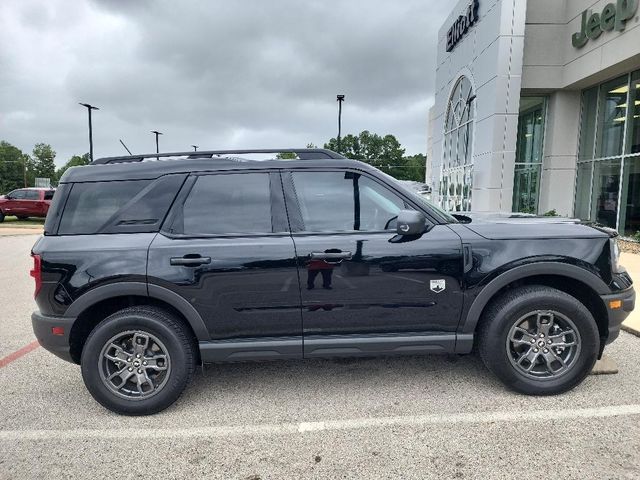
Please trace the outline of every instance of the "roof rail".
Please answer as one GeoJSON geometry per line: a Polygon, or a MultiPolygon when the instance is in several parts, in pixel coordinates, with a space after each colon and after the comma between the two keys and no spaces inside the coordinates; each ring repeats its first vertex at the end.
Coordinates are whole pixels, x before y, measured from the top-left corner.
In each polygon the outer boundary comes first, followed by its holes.
{"type": "Polygon", "coordinates": [[[318,148],[305,148],[301,149],[293,148],[287,148],[283,149],[257,149],[235,150],[219,150],[197,151],[182,152],[162,153],[152,153],[146,154],[99,158],[93,161],[92,164],[106,164],[123,163],[140,162],[147,158],[184,157],[188,159],[205,158],[212,158],[215,156],[222,156],[246,154],[283,153],[295,153],[301,160],[314,159],[344,159],[345,157],[331,150],[318,148]]]}

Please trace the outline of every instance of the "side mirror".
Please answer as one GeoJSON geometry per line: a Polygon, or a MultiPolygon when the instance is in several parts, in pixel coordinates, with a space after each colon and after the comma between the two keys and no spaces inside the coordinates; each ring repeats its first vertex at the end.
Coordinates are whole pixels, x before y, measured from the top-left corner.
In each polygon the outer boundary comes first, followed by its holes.
{"type": "Polygon", "coordinates": [[[427,223],[426,218],[423,213],[413,210],[402,210],[398,213],[396,225],[397,234],[406,236],[411,235],[422,235],[427,229],[427,223]]]}

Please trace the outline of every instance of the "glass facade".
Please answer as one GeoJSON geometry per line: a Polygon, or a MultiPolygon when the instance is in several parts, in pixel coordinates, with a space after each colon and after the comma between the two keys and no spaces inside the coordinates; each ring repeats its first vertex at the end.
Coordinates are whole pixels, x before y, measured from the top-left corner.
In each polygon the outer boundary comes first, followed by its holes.
{"type": "Polygon", "coordinates": [[[442,166],[440,184],[440,202],[443,209],[451,211],[470,211],[472,198],[472,148],[473,144],[474,96],[472,85],[466,77],[462,75],[456,83],[449,100],[445,122],[442,166]]]}
{"type": "Polygon", "coordinates": [[[631,236],[640,230],[640,71],[635,71],[582,92],[582,111],[575,199],[575,216],[582,219],[594,221],[618,230],[623,235],[631,236]]]}
{"type": "Polygon", "coordinates": [[[516,147],[516,159],[514,179],[514,186],[512,208],[513,212],[537,213],[539,192],[540,176],[542,165],[542,151],[544,139],[544,124],[546,99],[542,97],[521,97],[520,102],[516,147]]]}

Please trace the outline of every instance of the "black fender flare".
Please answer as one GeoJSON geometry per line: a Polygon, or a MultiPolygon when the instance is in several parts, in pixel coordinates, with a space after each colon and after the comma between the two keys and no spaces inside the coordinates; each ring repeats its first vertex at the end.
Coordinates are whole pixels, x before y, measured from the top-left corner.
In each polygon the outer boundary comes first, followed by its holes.
{"type": "Polygon", "coordinates": [[[203,320],[195,308],[185,299],[176,293],[164,287],[138,282],[120,282],[100,286],[88,291],[75,300],[65,312],[64,316],[76,318],[84,311],[99,302],[113,298],[125,296],[132,296],[149,297],[166,303],[177,310],[186,320],[190,325],[199,341],[205,341],[211,338],[203,320]]]}
{"type": "Polygon", "coordinates": [[[604,281],[594,274],[583,268],[571,264],[555,262],[540,262],[532,264],[519,266],[501,274],[484,286],[471,305],[459,331],[463,334],[473,334],[482,313],[485,307],[498,291],[510,283],[529,277],[541,275],[549,275],[560,276],[576,280],[588,286],[600,295],[611,294],[610,289],[604,281]]]}

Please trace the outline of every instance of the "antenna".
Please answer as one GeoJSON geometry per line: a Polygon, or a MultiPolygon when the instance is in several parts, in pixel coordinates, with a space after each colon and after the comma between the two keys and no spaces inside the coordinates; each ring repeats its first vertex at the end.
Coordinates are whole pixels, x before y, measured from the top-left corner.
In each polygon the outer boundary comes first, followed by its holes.
{"type": "Polygon", "coordinates": [[[119,141],[125,149],[129,154],[129,155],[133,155],[132,153],[125,144],[122,140],[123,139],[119,139],[119,141]]]}

